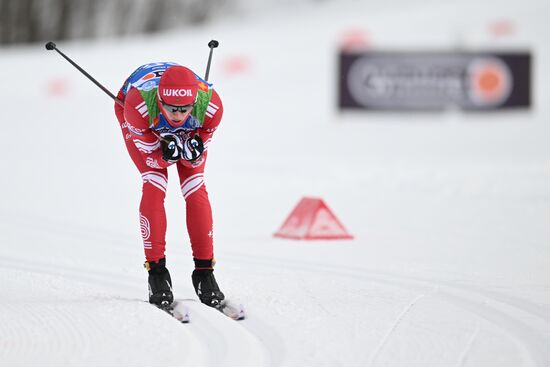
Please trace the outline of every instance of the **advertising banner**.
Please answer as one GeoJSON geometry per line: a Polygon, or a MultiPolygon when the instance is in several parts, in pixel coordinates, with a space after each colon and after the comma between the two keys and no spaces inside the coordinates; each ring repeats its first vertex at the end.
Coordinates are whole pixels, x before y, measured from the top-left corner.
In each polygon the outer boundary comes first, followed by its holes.
{"type": "Polygon", "coordinates": [[[531,104],[531,56],[529,52],[370,52],[355,53],[342,52],[340,56],[339,75],[339,108],[344,109],[357,109],[394,111],[427,110],[443,110],[449,108],[458,108],[466,110],[497,110],[507,108],[529,108],[531,104]]]}

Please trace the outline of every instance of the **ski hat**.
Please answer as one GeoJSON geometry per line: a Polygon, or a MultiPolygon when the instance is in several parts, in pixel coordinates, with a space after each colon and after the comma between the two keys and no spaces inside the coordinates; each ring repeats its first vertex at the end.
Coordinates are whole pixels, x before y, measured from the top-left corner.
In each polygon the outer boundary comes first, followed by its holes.
{"type": "Polygon", "coordinates": [[[187,105],[194,104],[196,100],[198,89],[198,82],[197,77],[194,72],[187,68],[182,66],[172,66],[165,71],[161,77],[159,83],[158,92],[159,102],[162,103],[172,105],[187,105]]]}

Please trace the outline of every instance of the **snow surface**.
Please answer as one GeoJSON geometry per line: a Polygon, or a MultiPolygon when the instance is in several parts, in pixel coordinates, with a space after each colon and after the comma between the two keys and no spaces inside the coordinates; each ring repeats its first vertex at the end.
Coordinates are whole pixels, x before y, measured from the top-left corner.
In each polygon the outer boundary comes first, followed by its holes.
{"type": "Polygon", "coordinates": [[[225,102],[225,117],[211,145],[207,173],[208,188],[214,209],[218,281],[229,298],[246,305],[248,319],[237,323],[199,304],[190,283],[192,264],[184,216],[184,202],[173,170],[166,203],[169,221],[167,255],[176,295],[190,307],[191,324],[183,325],[148,305],[137,209],[141,190],[140,176],[127,156],[109,99],[64,60],[40,46],[0,49],[2,121],[1,189],[4,193],[0,209],[0,365],[5,366],[433,366],[550,366],[550,205],[549,86],[550,34],[548,2],[527,1],[503,7],[502,2],[433,2],[429,8],[402,1],[388,1],[381,7],[349,1],[279,9],[256,19],[250,14],[200,28],[135,39],[57,44],[114,93],[129,73],[143,62],[176,60],[203,73],[207,52],[206,44],[212,37],[220,40],[210,75],[225,102]],[[343,33],[357,28],[367,31],[372,46],[379,49],[531,49],[534,55],[534,108],[530,111],[479,114],[454,111],[437,114],[340,114],[336,109],[336,50],[343,33]],[[351,241],[290,241],[271,237],[302,196],[322,197],[356,238],[351,241]],[[498,38],[488,32],[489,23],[505,19],[513,20],[514,34],[498,38]]]}

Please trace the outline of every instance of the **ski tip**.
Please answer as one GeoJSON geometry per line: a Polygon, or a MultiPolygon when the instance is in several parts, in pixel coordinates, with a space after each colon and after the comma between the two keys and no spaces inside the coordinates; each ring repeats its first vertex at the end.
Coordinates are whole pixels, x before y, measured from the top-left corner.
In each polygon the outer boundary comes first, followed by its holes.
{"type": "Polygon", "coordinates": [[[239,304],[236,308],[235,320],[244,320],[246,317],[244,308],[242,304],[239,304]]]}
{"type": "Polygon", "coordinates": [[[190,322],[190,318],[189,309],[184,305],[179,302],[175,301],[173,304],[173,308],[174,310],[173,315],[176,319],[182,323],[188,323],[190,322]]]}
{"type": "Polygon", "coordinates": [[[226,302],[224,302],[219,309],[221,312],[230,318],[234,320],[243,320],[246,318],[244,308],[242,304],[236,305],[231,304],[226,302]]]}
{"type": "Polygon", "coordinates": [[[244,320],[246,317],[244,309],[245,308],[241,305],[240,304],[239,313],[237,320],[244,320]]]}
{"type": "Polygon", "coordinates": [[[186,324],[190,322],[190,318],[189,315],[185,315],[183,318],[179,319],[180,322],[186,324]]]}

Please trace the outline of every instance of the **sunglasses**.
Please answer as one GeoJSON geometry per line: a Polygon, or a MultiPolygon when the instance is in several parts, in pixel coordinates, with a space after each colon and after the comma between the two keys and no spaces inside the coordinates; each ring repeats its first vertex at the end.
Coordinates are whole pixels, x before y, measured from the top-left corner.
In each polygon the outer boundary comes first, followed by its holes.
{"type": "Polygon", "coordinates": [[[193,109],[194,105],[190,104],[191,105],[177,106],[171,105],[163,103],[162,104],[163,108],[172,113],[180,112],[184,114],[193,109]]]}

